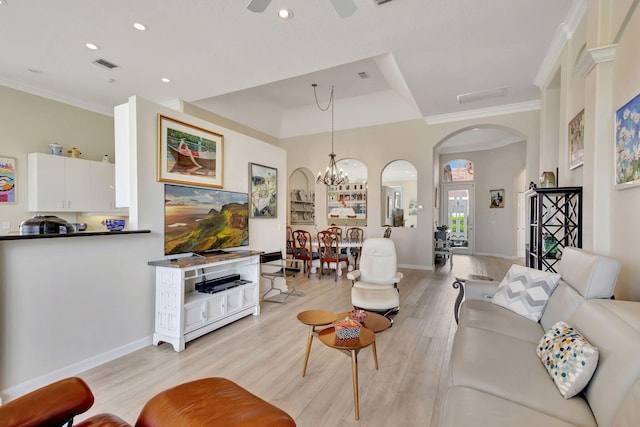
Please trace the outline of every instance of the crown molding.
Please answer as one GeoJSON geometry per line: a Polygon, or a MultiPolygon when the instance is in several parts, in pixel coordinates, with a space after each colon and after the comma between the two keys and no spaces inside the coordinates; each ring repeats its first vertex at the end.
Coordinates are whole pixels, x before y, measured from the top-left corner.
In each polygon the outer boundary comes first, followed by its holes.
{"type": "Polygon", "coordinates": [[[537,74],[534,80],[534,85],[540,88],[542,88],[554,71],[559,58],[568,40],[571,39],[586,12],[587,6],[586,0],[574,0],[566,18],[565,22],[560,24],[555,34],[550,46],[537,74]]]}
{"type": "Polygon", "coordinates": [[[17,81],[4,78],[0,78],[0,84],[9,88],[20,91],[51,100],[65,104],[82,109],[109,116],[114,116],[113,108],[107,108],[101,105],[84,102],[74,98],[33,87],[17,81]]]}
{"type": "Polygon", "coordinates": [[[523,112],[541,109],[539,100],[510,104],[493,107],[446,114],[424,117],[425,122],[429,125],[476,119],[523,112]]]}
{"type": "Polygon", "coordinates": [[[608,45],[603,47],[588,49],[582,54],[576,65],[576,73],[578,73],[584,78],[586,78],[597,64],[614,61],[616,52],[617,45],[608,45]]]}

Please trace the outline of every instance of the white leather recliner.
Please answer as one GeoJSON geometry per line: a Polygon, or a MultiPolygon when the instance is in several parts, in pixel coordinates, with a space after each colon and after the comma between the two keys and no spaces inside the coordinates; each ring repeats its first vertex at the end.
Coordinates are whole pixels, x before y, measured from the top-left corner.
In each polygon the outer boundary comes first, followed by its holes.
{"type": "Polygon", "coordinates": [[[354,307],[366,310],[380,312],[388,316],[398,311],[400,303],[398,285],[403,276],[401,272],[397,272],[397,259],[394,241],[388,238],[368,238],[363,243],[360,259],[359,269],[348,273],[346,277],[352,281],[351,299],[354,307]]]}

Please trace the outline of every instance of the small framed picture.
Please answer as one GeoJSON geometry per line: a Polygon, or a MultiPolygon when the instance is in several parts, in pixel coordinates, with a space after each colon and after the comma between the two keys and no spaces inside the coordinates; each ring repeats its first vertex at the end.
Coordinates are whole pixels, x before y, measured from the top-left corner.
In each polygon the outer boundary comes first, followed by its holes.
{"type": "Polygon", "coordinates": [[[584,108],[569,122],[569,160],[570,162],[569,169],[574,169],[583,165],[584,161],[584,108]]]}
{"type": "Polygon", "coordinates": [[[495,190],[490,190],[490,208],[504,208],[504,202],[505,190],[503,189],[493,189],[495,190]]]}
{"type": "Polygon", "coordinates": [[[0,156],[0,204],[12,204],[16,203],[16,160],[15,158],[0,156]]]}
{"type": "Polygon", "coordinates": [[[158,153],[157,176],[158,181],[178,184],[218,188],[223,188],[223,135],[176,120],[159,114],[158,119],[158,153]]]}
{"type": "Polygon", "coordinates": [[[250,217],[259,218],[277,218],[277,169],[267,166],[254,163],[249,163],[250,201],[250,217]]]}

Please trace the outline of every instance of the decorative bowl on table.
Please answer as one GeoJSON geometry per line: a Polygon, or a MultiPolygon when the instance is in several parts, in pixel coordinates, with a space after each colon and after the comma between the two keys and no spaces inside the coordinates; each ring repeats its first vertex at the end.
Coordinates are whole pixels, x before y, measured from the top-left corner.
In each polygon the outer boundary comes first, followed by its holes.
{"type": "Polygon", "coordinates": [[[360,335],[361,325],[360,323],[348,317],[344,319],[336,321],[333,324],[337,338],[340,339],[348,339],[359,338],[360,335]]]}
{"type": "Polygon", "coordinates": [[[368,315],[367,311],[354,309],[350,312],[349,313],[349,317],[354,320],[358,322],[363,323],[367,317],[368,315]]]}
{"type": "Polygon", "coordinates": [[[125,228],[126,220],[124,219],[105,219],[104,222],[105,225],[109,231],[121,231],[125,228]]]}

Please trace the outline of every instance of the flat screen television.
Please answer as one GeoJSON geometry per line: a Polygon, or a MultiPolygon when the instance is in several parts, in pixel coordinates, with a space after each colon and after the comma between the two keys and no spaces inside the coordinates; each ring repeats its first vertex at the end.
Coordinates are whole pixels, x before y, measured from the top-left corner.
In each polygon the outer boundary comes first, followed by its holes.
{"type": "Polygon", "coordinates": [[[216,189],[202,188],[165,184],[165,218],[164,251],[165,255],[185,254],[190,252],[202,254],[218,251],[222,249],[249,246],[249,204],[248,193],[231,192],[216,189]]]}

